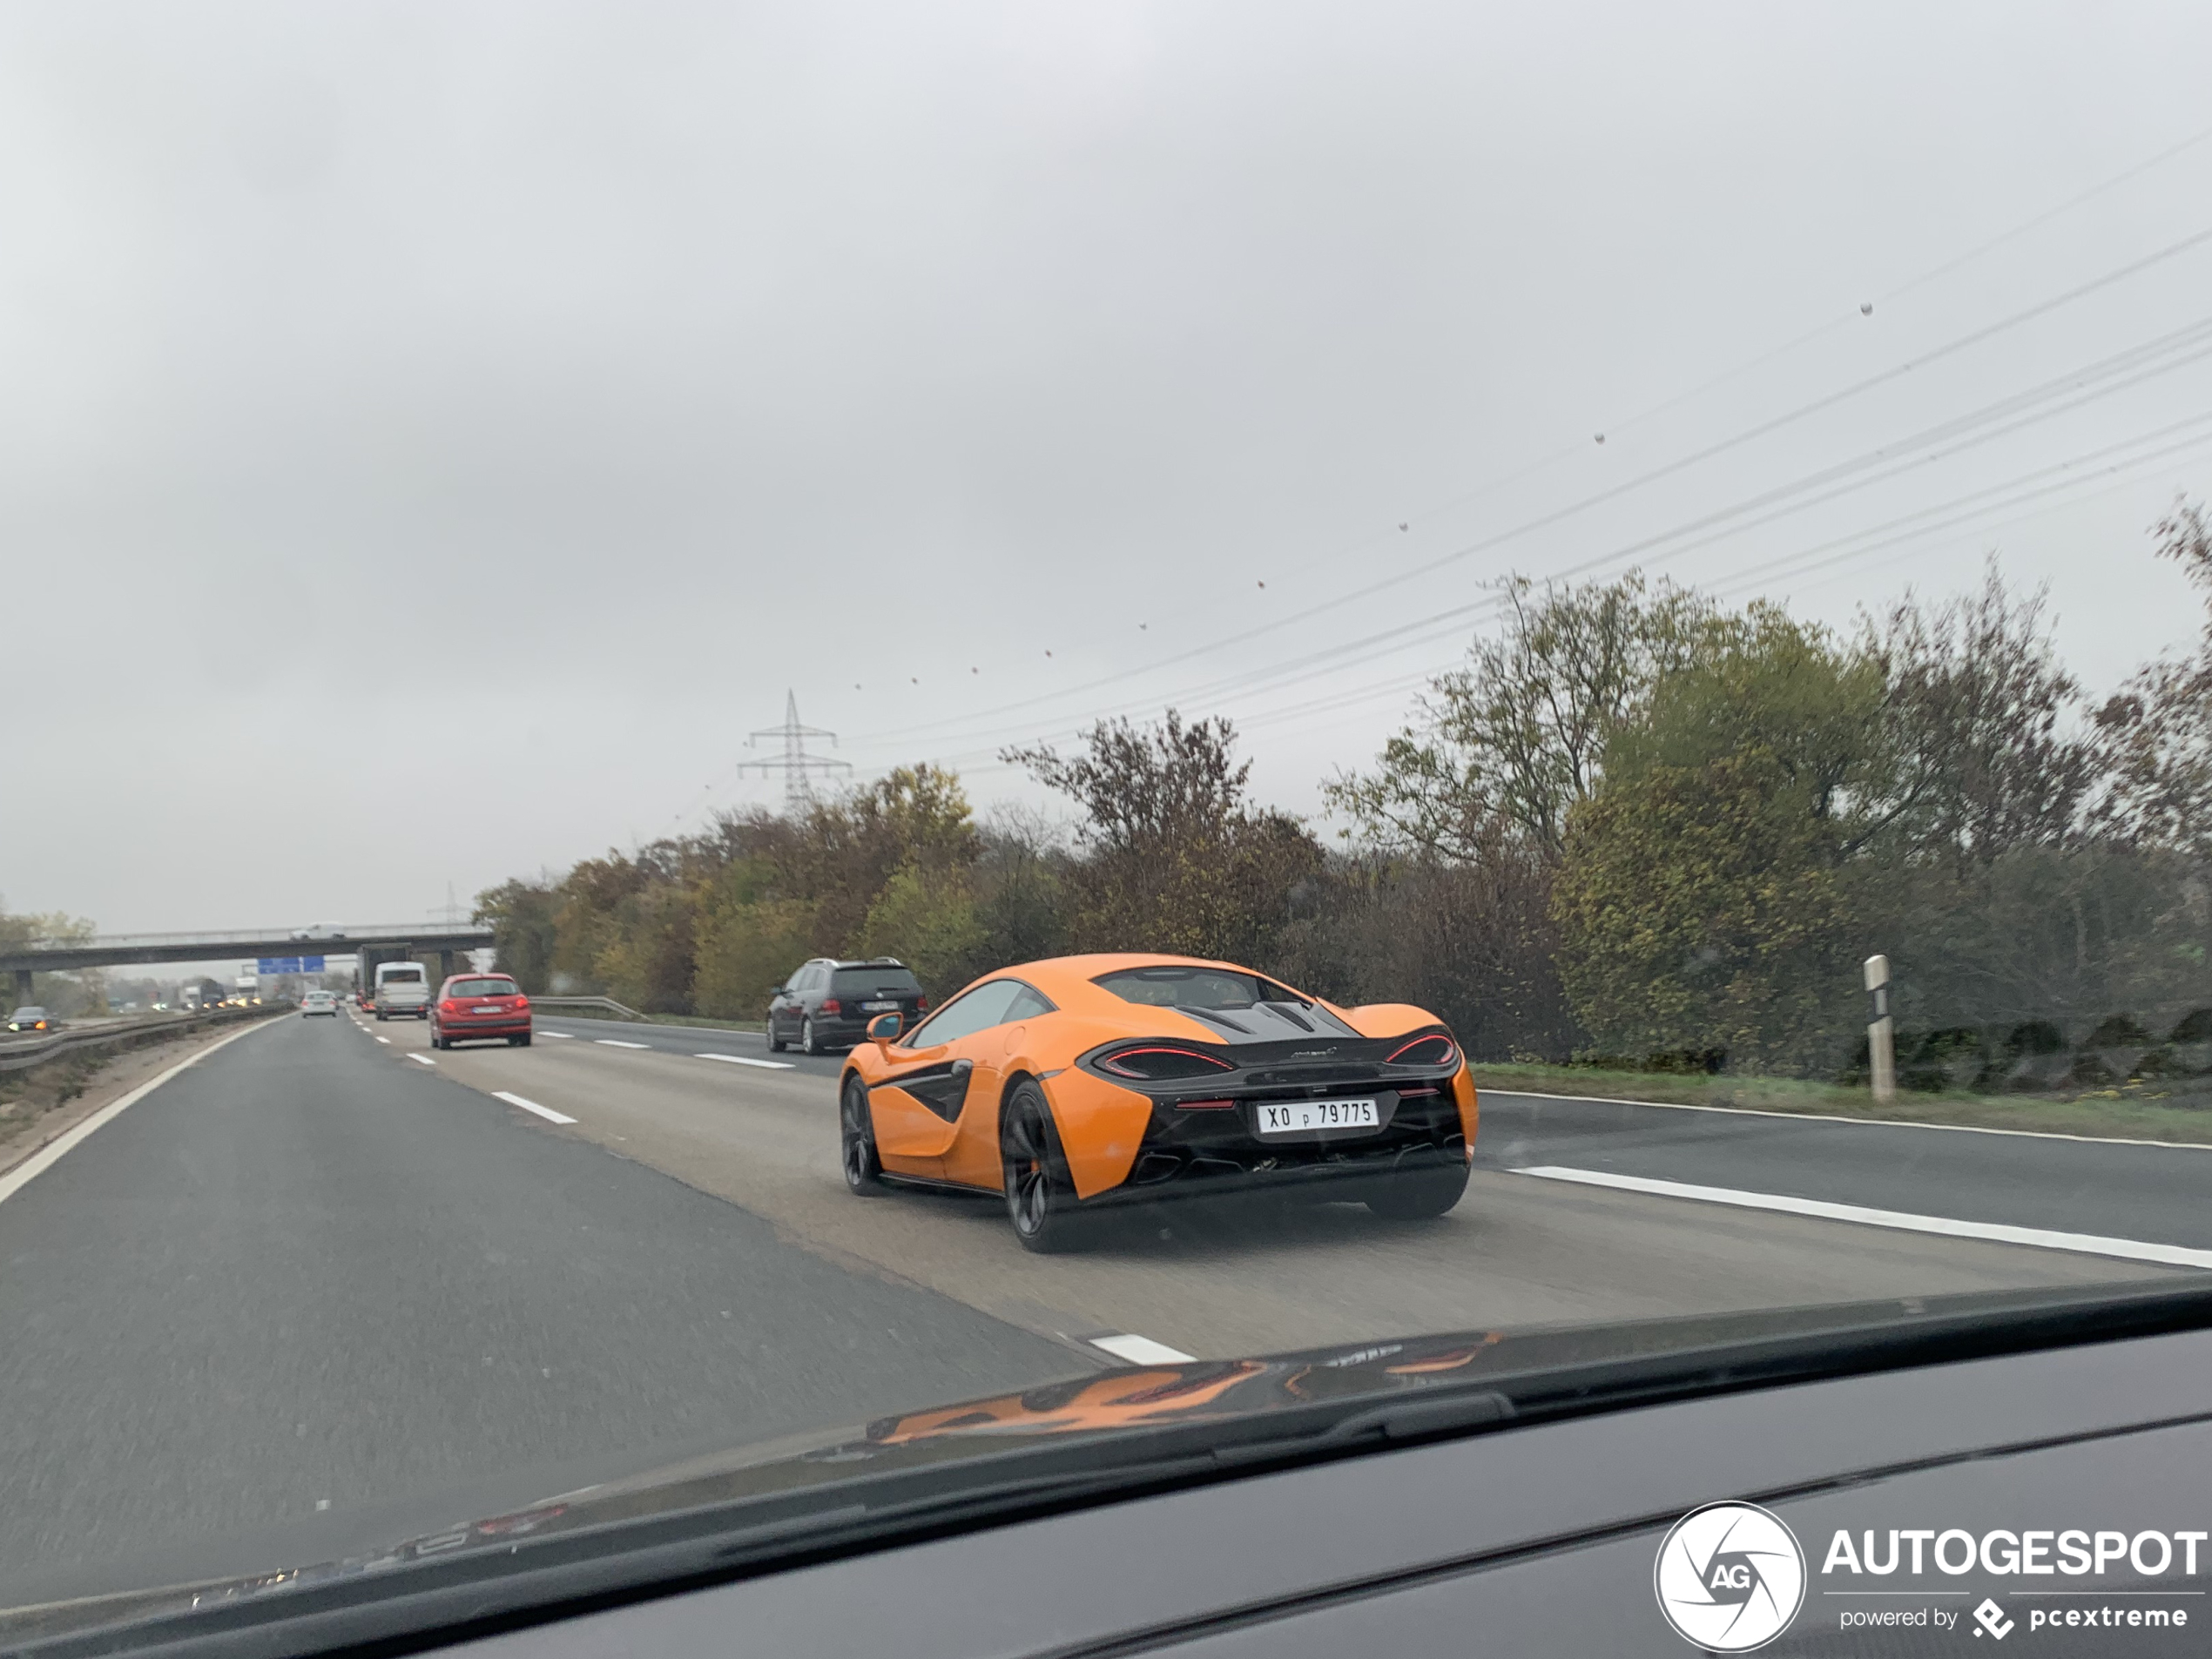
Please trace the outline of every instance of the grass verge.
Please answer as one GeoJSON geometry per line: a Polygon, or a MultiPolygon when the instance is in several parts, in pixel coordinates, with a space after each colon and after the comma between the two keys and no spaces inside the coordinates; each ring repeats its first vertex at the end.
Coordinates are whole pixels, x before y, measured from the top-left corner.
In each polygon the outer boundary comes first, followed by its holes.
{"type": "Polygon", "coordinates": [[[1474,1066],[1477,1089],[1730,1108],[1786,1115],[1811,1115],[2165,1142],[2212,1146],[2212,1089],[2168,1082],[2129,1084],[2070,1097],[1988,1096],[1953,1091],[1903,1093],[1887,1106],[1876,1103],[1866,1089],[1779,1077],[1700,1076],[1518,1063],[1474,1066]]]}

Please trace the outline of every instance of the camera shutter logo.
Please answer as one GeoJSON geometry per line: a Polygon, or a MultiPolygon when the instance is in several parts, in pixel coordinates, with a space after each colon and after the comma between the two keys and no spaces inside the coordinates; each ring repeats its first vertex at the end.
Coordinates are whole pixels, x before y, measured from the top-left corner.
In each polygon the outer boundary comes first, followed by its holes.
{"type": "Polygon", "coordinates": [[[1661,1543],[1655,1566],[1655,1591],[1663,1616],[1680,1636],[1694,1644],[1720,1654],[1746,1652],[1764,1645],[1785,1631],[1803,1604],[1806,1577],[1804,1554],[1794,1535],[1780,1519],[1760,1507],[1737,1502],[1719,1502],[1692,1511],[1672,1526],[1661,1543]]]}

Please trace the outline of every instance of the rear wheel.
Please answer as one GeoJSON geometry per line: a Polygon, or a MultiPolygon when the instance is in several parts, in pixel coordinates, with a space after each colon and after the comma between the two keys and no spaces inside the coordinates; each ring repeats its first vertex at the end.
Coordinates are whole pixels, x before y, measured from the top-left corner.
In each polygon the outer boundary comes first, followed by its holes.
{"type": "Polygon", "coordinates": [[[444,1041],[437,1031],[434,1028],[431,1033],[429,1040],[429,1046],[435,1050],[441,1049],[445,1047],[444,1041]]]}
{"type": "Polygon", "coordinates": [[[802,1052],[809,1055],[819,1055],[822,1051],[818,1044],[811,1016],[802,1020],[800,1034],[800,1045],[802,1052]]]}
{"type": "Polygon", "coordinates": [[[531,1046],[532,1039],[531,1034],[523,1034],[517,1035],[513,1035],[509,1038],[509,1046],[531,1046]]]}
{"type": "Polygon", "coordinates": [[[1076,1213],[1077,1200],[1049,1109],[1039,1085],[1025,1080],[1008,1095],[1001,1113],[1002,1177],[1009,1220],[1021,1244],[1033,1252],[1049,1254],[1068,1251],[1080,1244],[1081,1221],[1076,1213]]]}
{"type": "Polygon", "coordinates": [[[873,1197],[883,1192],[881,1164],[875,1143],[867,1084],[857,1075],[848,1075],[840,1092],[840,1164],[849,1190],[857,1196],[873,1197]]]}
{"type": "Polygon", "coordinates": [[[1468,1169],[1463,1161],[1455,1166],[1431,1167],[1398,1175],[1364,1200],[1372,1213],[1391,1219],[1418,1220],[1439,1218],[1453,1209],[1463,1196],[1468,1179],[1468,1169]]]}

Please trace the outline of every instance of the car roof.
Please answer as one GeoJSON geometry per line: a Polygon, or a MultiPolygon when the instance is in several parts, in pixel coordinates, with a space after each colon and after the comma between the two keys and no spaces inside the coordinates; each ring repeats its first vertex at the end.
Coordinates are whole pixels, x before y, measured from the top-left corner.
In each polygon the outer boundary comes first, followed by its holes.
{"type": "Polygon", "coordinates": [[[26,1015],[43,1015],[45,1011],[42,1005],[24,1005],[13,1010],[10,1017],[14,1018],[26,1015]]]}

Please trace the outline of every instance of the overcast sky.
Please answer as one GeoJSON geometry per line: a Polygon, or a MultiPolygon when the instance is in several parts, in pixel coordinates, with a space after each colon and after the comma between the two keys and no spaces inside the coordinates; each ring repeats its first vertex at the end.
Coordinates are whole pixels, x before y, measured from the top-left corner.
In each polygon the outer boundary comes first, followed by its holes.
{"type": "Polygon", "coordinates": [[[707,808],[779,798],[774,779],[732,773],[791,692],[860,773],[926,757],[958,765],[979,806],[1030,790],[993,752],[1117,711],[1237,717],[1264,797],[1302,813],[1404,719],[1418,676],[1454,659],[1498,576],[1646,567],[1847,626],[1859,602],[1967,584],[1990,550],[2021,583],[2048,583],[2067,656],[2098,690],[2191,633],[2202,611],[2143,533],[2175,493],[2212,494],[2212,361],[2163,338],[2212,317],[2212,174],[2211,122],[2212,6],[1976,4],[65,4],[0,5],[0,548],[7,702],[0,891],[10,910],[70,910],[110,931],[411,920],[495,881],[698,823],[707,808]]]}

